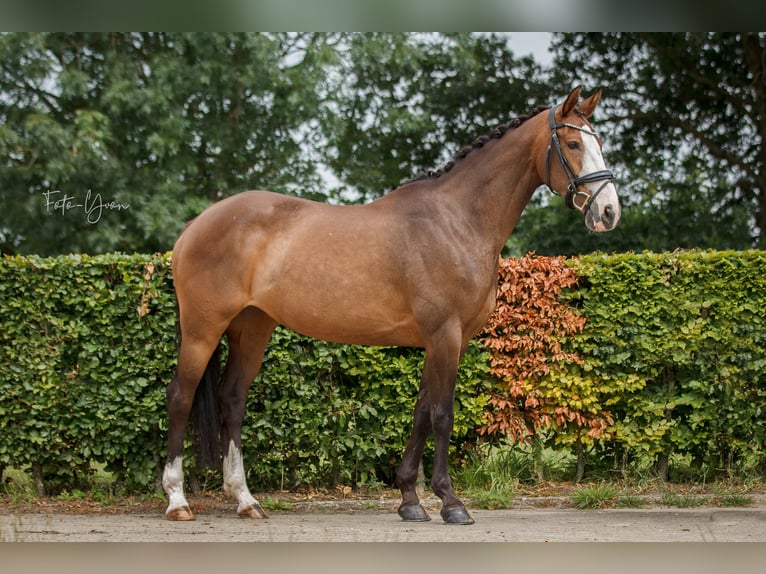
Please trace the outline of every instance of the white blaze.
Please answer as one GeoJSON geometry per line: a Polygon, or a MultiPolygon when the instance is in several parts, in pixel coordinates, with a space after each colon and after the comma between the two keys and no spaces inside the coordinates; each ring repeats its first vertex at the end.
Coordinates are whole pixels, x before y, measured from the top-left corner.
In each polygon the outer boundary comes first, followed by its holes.
{"type": "MultiPolygon", "coordinates": [[[[599,192],[591,208],[594,217],[597,221],[593,225],[593,231],[605,231],[614,227],[620,219],[621,210],[619,200],[614,183],[610,181],[599,192]],[[609,228],[604,224],[605,216],[605,210],[610,206],[613,219],[613,224],[609,228]]],[[[581,131],[584,150],[582,168],[580,177],[599,171],[607,169],[600,146],[596,137],[587,132],[581,131]]],[[[605,184],[604,180],[583,184],[593,195],[605,184]]]]}

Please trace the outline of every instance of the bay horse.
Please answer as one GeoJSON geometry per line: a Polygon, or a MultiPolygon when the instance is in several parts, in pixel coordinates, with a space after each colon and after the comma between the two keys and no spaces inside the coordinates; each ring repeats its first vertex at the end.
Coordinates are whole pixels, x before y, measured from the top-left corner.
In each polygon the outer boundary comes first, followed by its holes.
{"type": "Polygon", "coordinates": [[[222,446],[224,491],[236,498],[239,517],[256,519],[267,517],[246,484],[241,445],[241,429],[248,390],[260,369],[267,343],[278,323],[309,337],[345,344],[420,347],[426,355],[411,433],[395,478],[403,499],[397,513],[406,521],[430,521],[415,492],[417,471],[428,435],[434,433],[434,450],[431,489],[442,500],[441,519],[450,524],[473,524],[473,520],[453,490],[448,470],[448,449],[453,426],[455,387],[458,365],[470,339],[481,330],[495,305],[498,256],[534,191],[543,184],[566,198],[567,205],[581,214],[589,230],[601,232],[615,228],[621,213],[612,173],[606,169],[599,140],[588,120],[601,97],[600,89],[579,104],[580,88],[576,87],[559,107],[540,107],[478,139],[441,170],[420,176],[366,205],[330,205],[264,191],[246,191],[214,203],[189,224],[177,240],[172,255],[172,270],[179,311],[180,341],[176,374],[167,388],[168,412],[167,460],[162,483],[170,501],[165,515],[171,520],[194,520],[183,491],[183,436],[194,403],[213,423],[212,430],[198,429],[201,444],[216,461],[222,446]],[[221,381],[215,373],[218,345],[225,334],[230,350],[221,381]]]}

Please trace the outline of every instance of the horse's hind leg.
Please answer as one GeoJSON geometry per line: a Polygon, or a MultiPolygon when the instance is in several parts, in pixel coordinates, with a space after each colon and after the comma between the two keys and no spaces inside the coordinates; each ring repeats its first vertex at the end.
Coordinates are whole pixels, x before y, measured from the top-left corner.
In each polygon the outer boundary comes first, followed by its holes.
{"type": "Polygon", "coordinates": [[[193,337],[190,329],[188,333],[182,335],[176,374],[167,388],[168,418],[168,444],[167,462],[164,470],[162,483],[169,500],[166,516],[170,520],[195,520],[183,492],[183,437],[192,407],[196,390],[207,368],[217,345],[219,337],[210,336],[207,340],[193,337]]]}
{"type": "Polygon", "coordinates": [[[248,307],[237,316],[226,332],[229,345],[229,356],[223,381],[219,391],[219,399],[222,428],[222,442],[224,449],[223,473],[224,477],[224,491],[238,499],[238,515],[243,518],[265,518],[266,516],[258,501],[252,496],[247,486],[241,446],[241,427],[244,416],[248,390],[259,371],[267,344],[276,325],[275,321],[258,309],[248,307]]]}

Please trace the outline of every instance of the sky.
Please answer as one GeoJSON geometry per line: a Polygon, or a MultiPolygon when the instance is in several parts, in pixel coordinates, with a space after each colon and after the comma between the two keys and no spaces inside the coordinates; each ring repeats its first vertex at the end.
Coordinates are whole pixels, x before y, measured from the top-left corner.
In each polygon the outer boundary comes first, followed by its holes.
{"type": "Polygon", "coordinates": [[[508,43],[515,56],[522,56],[531,54],[540,65],[547,66],[552,63],[552,56],[548,50],[552,37],[552,33],[548,32],[510,32],[508,43]]]}

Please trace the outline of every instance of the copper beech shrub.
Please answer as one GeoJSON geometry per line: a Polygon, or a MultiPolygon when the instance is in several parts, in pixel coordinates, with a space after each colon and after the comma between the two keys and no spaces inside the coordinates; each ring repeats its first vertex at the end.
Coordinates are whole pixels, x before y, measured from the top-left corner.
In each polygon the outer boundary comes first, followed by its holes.
{"type": "Polygon", "coordinates": [[[489,400],[484,424],[478,431],[484,435],[508,434],[517,442],[532,436],[536,430],[553,426],[563,431],[579,443],[583,433],[598,439],[612,420],[595,402],[583,396],[590,394],[578,372],[584,361],[576,351],[567,348],[566,342],[582,330],[587,320],[567,303],[559,300],[562,291],[578,285],[578,277],[574,270],[566,265],[566,257],[538,257],[532,254],[520,259],[500,259],[496,308],[480,337],[483,344],[490,352],[491,370],[499,382],[489,400]]]}

